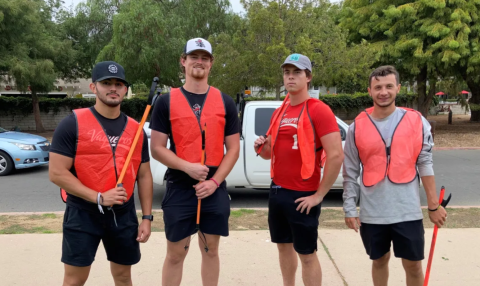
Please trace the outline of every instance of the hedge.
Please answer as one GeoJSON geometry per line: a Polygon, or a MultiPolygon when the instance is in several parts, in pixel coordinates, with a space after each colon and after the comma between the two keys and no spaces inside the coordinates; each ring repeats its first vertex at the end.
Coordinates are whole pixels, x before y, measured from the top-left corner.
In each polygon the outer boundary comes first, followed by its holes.
{"type": "MultiPolygon", "coordinates": [[[[326,95],[320,95],[318,98],[331,107],[334,112],[343,110],[345,111],[363,109],[370,106],[373,106],[373,102],[371,98],[368,93],[357,93],[352,95],[350,94],[326,95]]],[[[417,95],[412,93],[407,94],[398,94],[396,98],[396,106],[406,106],[410,107],[414,104],[412,103],[417,99],[417,95]]],[[[272,97],[263,98],[253,97],[249,97],[245,99],[246,101],[267,100],[276,100],[276,98],[272,97]]],[[[283,100],[285,98],[284,96],[280,98],[283,100]]]]}
{"type": "MultiPolygon", "coordinates": [[[[333,111],[352,111],[365,108],[373,105],[371,97],[366,93],[359,93],[352,95],[347,94],[331,95],[322,95],[318,98],[331,107],[333,111]]],[[[39,106],[41,111],[47,113],[52,112],[55,114],[63,108],[70,110],[78,108],[89,107],[95,105],[95,99],[77,98],[54,99],[46,98],[39,98],[39,106]]],[[[31,98],[19,97],[2,97],[0,99],[0,115],[27,115],[32,113],[32,102],[31,98]]],[[[135,97],[131,99],[125,99],[122,103],[121,110],[130,116],[136,119],[141,119],[147,104],[147,97],[135,97]]],[[[396,100],[396,106],[407,106],[411,107],[417,96],[416,94],[398,94],[396,100]]],[[[248,97],[245,101],[262,100],[275,100],[275,98],[256,98],[248,97]]],[[[433,105],[438,104],[438,98],[434,97],[433,105]]]]}
{"type": "MultiPolygon", "coordinates": [[[[39,107],[41,112],[57,114],[62,108],[70,110],[79,108],[90,107],[95,104],[95,99],[79,98],[67,98],[61,99],[39,98],[39,107]]],[[[21,115],[26,116],[32,113],[32,102],[31,98],[17,97],[6,97],[2,96],[0,99],[0,115],[21,115]]],[[[121,106],[121,110],[130,116],[136,119],[141,119],[147,104],[147,98],[143,97],[137,97],[130,99],[124,99],[121,106]]]]}

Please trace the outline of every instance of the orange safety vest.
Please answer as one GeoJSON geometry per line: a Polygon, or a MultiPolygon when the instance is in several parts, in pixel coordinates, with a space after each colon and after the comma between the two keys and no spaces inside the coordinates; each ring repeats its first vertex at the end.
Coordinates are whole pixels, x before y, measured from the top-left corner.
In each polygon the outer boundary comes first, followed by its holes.
{"type": "MultiPolygon", "coordinates": [[[[310,98],[303,103],[303,107],[298,120],[297,127],[298,145],[302,161],[301,176],[303,180],[307,180],[311,178],[314,172],[317,153],[318,151],[322,151],[321,157],[323,154],[323,148],[316,149],[316,137],[315,130],[309,111],[309,107],[321,102],[317,99],[310,98]]],[[[275,163],[274,149],[280,126],[281,120],[290,103],[289,95],[288,93],[285,99],[275,116],[269,129],[266,136],[271,135],[271,178],[274,179],[274,161],[275,163]]],[[[259,155],[263,146],[257,150],[259,155]]]]}
{"type": "MultiPolygon", "coordinates": [[[[111,146],[108,138],[103,128],[90,109],[90,108],[79,109],[73,110],[77,121],[77,145],[74,165],[77,177],[86,187],[101,193],[105,192],[116,187],[117,179],[121,172],[132,144],[139,125],[140,124],[128,116],[126,126],[118,141],[115,151],[111,146]]],[[[141,163],[143,142],[144,136],[140,136],[138,142],[123,180],[123,186],[126,190],[127,194],[127,200],[129,200],[133,193],[139,167],[141,163]]],[[[66,203],[67,193],[62,189],[62,198],[66,203]]]]}
{"type": "Polygon", "coordinates": [[[214,87],[210,87],[201,111],[200,120],[196,116],[186,97],[179,88],[172,88],[170,94],[170,116],[172,136],[175,146],[176,155],[182,159],[192,163],[200,163],[202,154],[202,128],[206,123],[207,128],[205,144],[205,165],[212,167],[218,167],[222,161],[224,156],[224,139],[226,119],[226,108],[220,91],[214,87]]]}
{"type": "Polygon", "coordinates": [[[422,149],[423,143],[423,126],[422,117],[420,113],[412,109],[404,108],[406,111],[397,125],[392,136],[391,146],[387,148],[385,142],[371,118],[370,115],[373,111],[373,107],[367,109],[359,114],[355,119],[355,142],[363,168],[363,175],[362,179],[364,186],[369,187],[376,185],[386,177],[392,182],[396,184],[404,184],[412,182],[415,178],[417,174],[416,163],[422,149]]]}

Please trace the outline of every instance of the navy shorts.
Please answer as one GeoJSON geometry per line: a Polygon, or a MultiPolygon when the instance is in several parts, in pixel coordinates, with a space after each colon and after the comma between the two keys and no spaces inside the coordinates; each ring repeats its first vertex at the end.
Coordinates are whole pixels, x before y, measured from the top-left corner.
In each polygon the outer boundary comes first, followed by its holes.
{"type": "Polygon", "coordinates": [[[272,243],[293,243],[294,248],[297,253],[306,255],[314,253],[317,249],[319,218],[321,211],[321,203],[311,209],[308,215],[304,212],[297,211],[298,203],[294,202],[299,198],[313,195],[317,191],[298,191],[286,189],[280,187],[272,184],[269,197],[269,207],[268,220],[272,243]]]}
{"type": "Polygon", "coordinates": [[[62,262],[69,265],[81,267],[89,266],[93,263],[100,241],[102,241],[109,261],[123,265],[132,265],[139,262],[141,256],[139,242],[136,241],[139,226],[134,203],[130,207],[115,212],[118,227],[115,225],[114,218],[112,211],[106,211],[102,215],[98,210],[95,212],[85,210],[75,206],[67,204],[65,212],[63,225],[62,262]]]}
{"type": "Polygon", "coordinates": [[[371,260],[376,260],[382,257],[390,251],[392,241],[395,257],[413,261],[420,261],[424,259],[424,250],[425,244],[423,220],[416,220],[414,221],[410,221],[384,225],[375,224],[361,223],[360,232],[365,249],[371,260]]]}
{"type": "MultiPolygon", "coordinates": [[[[167,183],[166,191],[162,203],[163,215],[165,227],[166,238],[172,242],[177,242],[196,233],[196,221],[198,201],[194,188],[167,183]]],[[[223,181],[214,193],[201,201],[200,224],[200,229],[203,233],[212,235],[229,236],[228,222],[230,214],[230,200],[226,188],[226,183],[223,181]]]]}

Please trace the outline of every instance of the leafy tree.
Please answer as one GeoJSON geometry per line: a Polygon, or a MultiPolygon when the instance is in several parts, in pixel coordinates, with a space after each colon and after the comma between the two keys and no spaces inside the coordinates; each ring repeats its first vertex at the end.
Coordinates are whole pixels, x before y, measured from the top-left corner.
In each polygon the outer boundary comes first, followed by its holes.
{"type": "Polygon", "coordinates": [[[434,0],[402,1],[378,0],[374,1],[364,0],[345,0],[341,20],[341,26],[349,30],[349,39],[353,42],[358,43],[365,39],[370,42],[377,53],[378,64],[391,64],[396,66],[404,80],[415,79],[417,83],[419,110],[423,115],[427,116],[429,106],[435,92],[435,83],[439,76],[449,73],[455,63],[463,56],[468,54],[468,47],[469,19],[459,7],[468,2],[479,2],[475,1],[456,1],[434,0]],[[427,94],[427,81],[431,82],[431,86],[427,94]]]}
{"type": "Polygon", "coordinates": [[[367,52],[368,44],[360,44],[353,47],[347,47],[346,34],[335,25],[334,16],[337,6],[331,4],[327,1],[284,0],[280,1],[253,1],[242,1],[247,11],[246,18],[240,21],[237,31],[232,34],[224,33],[211,38],[215,44],[216,62],[212,76],[212,80],[217,86],[234,94],[239,91],[245,86],[259,86],[269,90],[275,90],[278,100],[282,92],[283,83],[280,66],[287,56],[292,53],[300,53],[308,56],[314,62],[312,85],[318,85],[333,86],[346,81],[355,82],[364,78],[373,62],[373,55],[367,52]]]}
{"type": "Polygon", "coordinates": [[[200,1],[194,0],[136,0],[122,2],[118,11],[113,17],[113,36],[110,42],[103,48],[96,60],[115,60],[125,67],[127,74],[127,79],[132,82],[142,81],[149,86],[152,76],[159,76],[161,84],[172,86],[181,86],[179,59],[187,40],[196,37],[208,38],[208,36],[225,31],[229,16],[228,11],[230,7],[228,0],[204,0],[200,1]]]}
{"type": "Polygon", "coordinates": [[[0,33],[2,37],[0,44],[0,75],[10,77],[15,83],[17,89],[24,92],[31,91],[34,114],[37,132],[44,132],[45,130],[41,121],[37,94],[52,91],[57,78],[71,78],[71,69],[76,55],[71,47],[71,42],[61,37],[61,29],[54,19],[60,12],[60,0],[45,1],[41,0],[20,0],[14,1],[0,0],[0,33]]]}

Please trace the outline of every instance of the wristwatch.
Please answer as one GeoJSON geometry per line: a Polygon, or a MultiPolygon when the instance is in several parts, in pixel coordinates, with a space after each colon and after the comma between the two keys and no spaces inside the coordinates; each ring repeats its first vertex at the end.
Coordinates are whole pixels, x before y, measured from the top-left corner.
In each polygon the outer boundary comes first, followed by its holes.
{"type": "Polygon", "coordinates": [[[142,217],[142,221],[144,219],[149,219],[147,220],[153,221],[153,215],[143,215],[142,217]]]}

